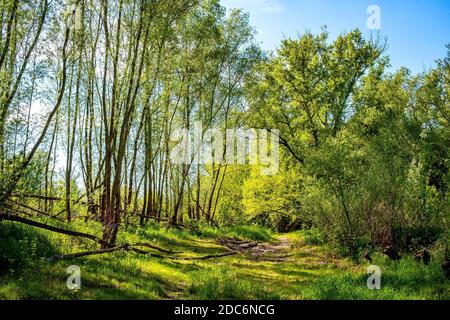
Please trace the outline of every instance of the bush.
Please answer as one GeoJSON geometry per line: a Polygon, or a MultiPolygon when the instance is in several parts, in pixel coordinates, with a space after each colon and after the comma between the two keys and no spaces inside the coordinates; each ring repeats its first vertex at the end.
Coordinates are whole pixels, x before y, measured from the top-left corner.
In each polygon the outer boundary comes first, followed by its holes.
{"type": "Polygon", "coordinates": [[[305,243],[311,245],[321,245],[325,244],[325,238],[321,232],[319,230],[315,229],[308,229],[310,230],[306,230],[302,231],[302,233],[305,243]]]}
{"type": "Polygon", "coordinates": [[[0,225],[0,274],[5,273],[12,272],[31,266],[42,257],[49,257],[56,254],[56,251],[47,238],[34,228],[26,226],[17,225],[12,223],[2,222],[0,225]]]}
{"type": "Polygon", "coordinates": [[[284,168],[284,166],[276,176],[262,176],[259,169],[254,168],[249,178],[245,180],[242,201],[248,221],[267,227],[277,232],[288,232],[300,230],[303,226],[309,222],[306,215],[302,215],[302,209],[300,200],[301,194],[300,195],[302,177],[292,168],[284,168]]]}
{"type": "Polygon", "coordinates": [[[402,228],[394,228],[394,241],[396,245],[400,250],[412,252],[412,251],[416,251],[422,248],[429,248],[434,244],[441,238],[445,231],[444,229],[439,227],[433,226],[414,226],[416,227],[402,228]]]}

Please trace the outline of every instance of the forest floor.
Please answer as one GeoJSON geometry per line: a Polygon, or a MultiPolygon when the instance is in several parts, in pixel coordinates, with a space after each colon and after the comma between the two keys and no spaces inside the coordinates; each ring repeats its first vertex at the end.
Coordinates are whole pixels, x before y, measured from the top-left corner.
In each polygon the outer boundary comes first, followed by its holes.
{"type": "MultiPolygon", "coordinates": [[[[393,262],[380,255],[375,257],[375,261],[383,270],[382,290],[373,291],[366,288],[368,263],[358,263],[348,258],[343,258],[325,245],[309,244],[303,232],[284,234],[273,234],[255,227],[218,230],[208,227],[200,233],[167,229],[154,225],[144,229],[139,228],[120,233],[119,242],[147,241],[161,247],[179,252],[175,257],[168,259],[146,256],[130,252],[120,252],[52,262],[45,258],[28,260],[17,256],[16,267],[0,274],[0,299],[245,299],[443,299],[450,299],[450,283],[439,274],[439,265],[437,261],[429,266],[420,265],[407,257],[399,262],[393,262]],[[66,271],[70,265],[79,265],[81,272],[81,290],[71,291],[67,288],[66,281],[69,276],[66,271]],[[228,255],[210,259],[201,259],[217,255],[228,255]]],[[[91,244],[79,239],[27,227],[4,223],[0,228],[0,238],[8,240],[16,249],[24,246],[23,254],[37,256],[45,250],[46,255],[77,252],[91,249],[91,244]],[[25,240],[21,237],[14,246],[14,238],[26,234],[25,240]],[[34,248],[30,254],[26,252],[30,247],[34,248]]],[[[81,221],[77,229],[83,228],[81,221]]]]}

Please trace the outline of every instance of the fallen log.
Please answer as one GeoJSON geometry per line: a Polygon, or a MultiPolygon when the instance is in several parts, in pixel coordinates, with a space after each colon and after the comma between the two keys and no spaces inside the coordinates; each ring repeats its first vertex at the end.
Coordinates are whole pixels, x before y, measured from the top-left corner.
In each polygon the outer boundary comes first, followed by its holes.
{"type": "Polygon", "coordinates": [[[225,257],[238,254],[240,252],[232,251],[234,252],[230,252],[221,254],[214,255],[210,255],[199,257],[181,258],[172,257],[172,259],[177,260],[205,260],[218,258],[225,257]]]}
{"type": "Polygon", "coordinates": [[[205,260],[219,258],[225,257],[238,254],[240,252],[231,252],[213,255],[209,255],[198,257],[181,257],[165,256],[156,254],[143,250],[130,246],[127,250],[153,257],[172,260],[177,261],[183,260],[187,261],[200,260],[205,260]]]}
{"type": "Polygon", "coordinates": [[[162,259],[171,258],[161,255],[157,254],[136,248],[130,247],[125,250],[130,251],[140,254],[150,257],[158,258],[162,259]]]}
{"type": "Polygon", "coordinates": [[[164,249],[148,243],[137,243],[130,246],[135,247],[145,247],[159,251],[165,253],[170,254],[174,254],[181,253],[183,252],[176,252],[172,250],[164,249]]]}
{"type": "MultiPolygon", "coordinates": [[[[4,220],[9,221],[17,222],[33,226],[39,228],[67,235],[80,237],[88,239],[96,242],[102,244],[111,245],[98,237],[90,234],[64,229],[52,226],[31,220],[14,215],[6,214],[0,214],[0,221],[4,220]]],[[[107,253],[117,251],[117,248],[120,248],[124,246],[129,247],[146,247],[158,251],[169,254],[182,253],[180,252],[175,252],[171,250],[164,249],[154,245],[147,243],[138,243],[130,245],[128,244],[106,249],[93,251],[88,251],[94,254],[107,253]]]]}
{"type": "Polygon", "coordinates": [[[60,221],[64,221],[61,218],[55,217],[51,215],[37,209],[31,207],[27,205],[17,202],[12,202],[12,204],[14,204],[18,206],[26,209],[43,216],[55,219],[60,221]]]}
{"type": "MultiPolygon", "coordinates": [[[[184,252],[176,252],[165,249],[146,243],[138,243],[134,244],[125,244],[110,248],[89,251],[51,257],[49,261],[54,261],[88,256],[102,254],[110,253],[122,250],[133,251],[133,252],[156,258],[176,260],[203,260],[219,258],[238,254],[239,252],[235,251],[231,252],[214,255],[210,255],[199,257],[182,258],[178,257],[165,256],[142,250],[135,247],[146,247],[169,254],[182,253],[184,252]]],[[[110,245],[94,235],[60,228],[34,221],[14,215],[8,214],[0,214],[0,222],[4,220],[9,221],[17,222],[43,229],[67,235],[85,238],[96,242],[102,244],[110,245]]]]}
{"type": "Polygon", "coordinates": [[[109,245],[109,243],[107,243],[101,239],[93,235],[85,233],[64,229],[52,226],[24,218],[14,215],[0,214],[0,221],[4,220],[9,221],[17,222],[32,226],[43,229],[55,232],[62,234],[73,236],[85,238],[96,242],[100,244],[104,244],[109,245]]]}

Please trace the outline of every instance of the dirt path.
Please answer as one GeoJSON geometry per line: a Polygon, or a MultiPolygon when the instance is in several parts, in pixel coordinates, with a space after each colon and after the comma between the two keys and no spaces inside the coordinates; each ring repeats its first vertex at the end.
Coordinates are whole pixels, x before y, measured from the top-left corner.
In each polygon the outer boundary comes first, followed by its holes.
{"type": "Polygon", "coordinates": [[[286,237],[282,236],[275,242],[267,242],[261,243],[254,241],[242,241],[229,238],[225,239],[220,239],[218,243],[233,251],[241,252],[251,259],[259,261],[265,261],[277,263],[287,262],[292,255],[288,253],[291,245],[290,241],[286,237]]]}

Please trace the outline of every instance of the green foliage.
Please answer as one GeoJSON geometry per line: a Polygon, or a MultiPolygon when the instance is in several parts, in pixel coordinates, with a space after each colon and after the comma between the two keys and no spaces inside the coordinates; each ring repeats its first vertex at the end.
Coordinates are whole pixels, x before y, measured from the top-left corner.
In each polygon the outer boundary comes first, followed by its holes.
{"type": "Polygon", "coordinates": [[[309,244],[310,245],[324,245],[326,241],[324,236],[319,230],[315,229],[307,229],[309,230],[305,230],[301,231],[301,235],[303,236],[305,243],[309,244]]]}
{"type": "Polygon", "coordinates": [[[368,248],[385,248],[391,246],[410,251],[422,246],[430,247],[450,225],[449,196],[449,149],[448,102],[449,71],[448,60],[438,61],[438,67],[430,72],[414,76],[404,68],[393,74],[385,72],[390,60],[382,56],[383,48],[379,43],[364,40],[359,30],[339,36],[334,42],[329,43],[326,31],[318,35],[307,33],[294,40],[285,40],[275,56],[259,65],[253,80],[248,82],[248,97],[251,107],[251,124],[259,127],[280,129],[280,142],[284,149],[282,162],[295,161],[299,166],[271,180],[253,176],[247,182],[244,192],[244,205],[251,216],[266,215],[272,211],[291,217],[299,216],[308,220],[342,251],[354,255],[368,248]],[[421,230],[422,235],[400,236],[410,230],[421,230]]]}
{"type": "Polygon", "coordinates": [[[219,200],[217,222],[221,225],[234,225],[244,223],[246,222],[246,215],[244,206],[242,202],[244,189],[244,182],[247,178],[249,174],[249,170],[244,167],[235,165],[231,165],[227,167],[226,177],[223,182],[222,192],[219,200]]]}
{"type": "Polygon", "coordinates": [[[242,225],[238,225],[223,227],[219,228],[205,225],[200,225],[195,234],[201,237],[212,238],[219,238],[232,237],[238,239],[248,239],[258,241],[271,241],[272,234],[270,230],[266,228],[259,225],[251,224],[244,224],[242,225]]]}
{"type": "MultiPolygon", "coordinates": [[[[327,249],[305,244],[305,242],[317,242],[315,231],[301,231],[291,234],[271,235],[269,246],[277,247],[280,240],[288,242],[282,254],[288,256],[285,261],[274,263],[272,253],[255,259],[250,253],[208,260],[182,260],[176,261],[122,252],[54,262],[25,264],[13,274],[9,272],[0,275],[0,299],[315,299],[319,298],[398,299],[449,299],[449,282],[444,280],[440,268],[440,260],[443,254],[442,250],[433,251],[432,264],[428,266],[418,264],[411,258],[406,258],[400,262],[392,262],[380,255],[374,255],[374,262],[383,269],[382,285],[386,287],[380,292],[367,291],[365,271],[349,260],[331,256],[327,249]],[[66,288],[66,267],[71,264],[79,265],[82,271],[82,290],[75,293],[66,288]]],[[[187,230],[167,229],[159,224],[150,224],[145,227],[130,227],[128,231],[122,230],[117,241],[131,243],[138,241],[146,241],[165,248],[183,252],[182,257],[195,257],[228,252],[216,242],[218,238],[227,237],[246,236],[263,241],[261,227],[219,229],[205,226],[198,229],[204,234],[197,234],[187,230]]],[[[93,242],[45,231],[37,232],[32,228],[3,222],[0,226],[3,240],[5,236],[9,244],[18,243],[17,239],[32,238],[36,245],[30,245],[31,240],[21,242],[19,247],[10,247],[13,253],[25,252],[35,246],[33,261],[38,261],[38,257],[56,254],[53,248],[58,248],[58,254],[78,252],[98,248],[93,242]],[[6,234],[16,239],[12,241],[6,234]]],[[[100,234],[102,225],[95,223],[86,224],[76,220],[70,224],[72,229],[93,234],[100,234]]]]}
{"type": "Polygon", "coordinates": [[[393,232],[394,236],[394,240],[393,240],[397,247],[406,252],[414,252],[419,250],[423,248],[429,248],[433,246],[440,239],[444,237],[445,229],[441,226],[432,226],[420,225],[407,228],[400,227],[394,228],[393,232]]]}
{"type": "Polygon", "coordinates": [[[11,273],[15,273],[29,267],[31,267],[40,261],[44,257],[49,257],[57,253],[57,251],[52,243],[41,233],[34,228],[10,223],[0,223],[0,274],[11,273]]]}
{"type": "Polygon", "coordinates": [[[434,254],[431,266],[420,265],[407,257],[396,264],[378,256],[375,262],[384,268],[385,289],[379,292],[366,291],[364,274],[347,265],[344,259],[330,257],[315,245],[331,244],[339,253],[359,258],[363,251],[375,252],[390,247],[400,250],[404,257],[422,248],[448,247],[450,224],[449,116],[450,78],[450,54],[429,71],[414,76],[405,68],[389,73],[389,58],[383,56],[385,44],[364,38],[358,29],[330,39],[326,29],[316,35],[306,32],[297,39],[285,39],[276,53],[266,56],[256,43],[248,15],[237,9],[227,13],[218,0],[175,0],[135,3],[130,1],[90,2],[82,6],[82,29],[69,31],[62,39],[65,23],[58,13],[65,8],[58,3],[2,1],[2,17],[11,22],[3,40],[0,76],[0,213],[26,214],[39,221],[43,215],[63,214],[70,200],[72,223],[49,219],[52,225],[94,234],[118,243],[148,242],[182,253],[182,262],[131,256],[129,251],[74,260],[85,268],[87,292],[73,293],[64,291],[65,263],[41,264],[39,258],[61,253],[98,249],[98,244],[0,221],[0,298],[177,298],[181,296],[202,299],[276,299],[285,298],[362,299],[448,298],[448,290],[439,267],[444,254],[434,254]],[[280,130],[281,157],[280,170],[276,176],[262,176],[259,167],[222,164],[172,165],[170,156],[175,128],[191,129],[197,120],[209,128],[260,128],[280,130]],[[262,257],[254,252],[221,260],[199,261],[194,258],[228,251],[217,240],[230,237],[265,242],[270,256],[262,257]],[[61,152],[75,155],[77,166],[71,156],[67,157],[65,182],[56,177],[61,152]],[[31,116],[37,102],[55,109],[43,118],[31,116]],[[145,214],[172,221],[178,228],[146,221],[145,214]],[[48,55],[48,41],[55,43],[58,50],[48,55]],[[21,278],[32,270],[40,270],[24,283],[21,278]],[[274,235],[301,229],[295,234],[274,235]],[[43,200],[42,195],[61,198],[43,200]]]}
{"type": "Polygon", "coordinates": [[[257,222],[278,232],[286,232],[299,229],[309,220],[302,214],[300,203],[300,193],[301,178],[294,169],[282,171],[276,176],[262,176],[258,167],[254,167],[249,178],[245,180],[244,185],[242,202],[245,209],[246,217],[247,221],[257,222]]]}
{"type": "Polygon", "coordinates": [[[226,234],[236,238],[241,238],[254,240],[259,241],[269,241],[271,238],[271,234],[270,230],[260,226],[256,225],[239,225],[237,226],[229,227],[224,230],[224,234],[226,234]]]}

